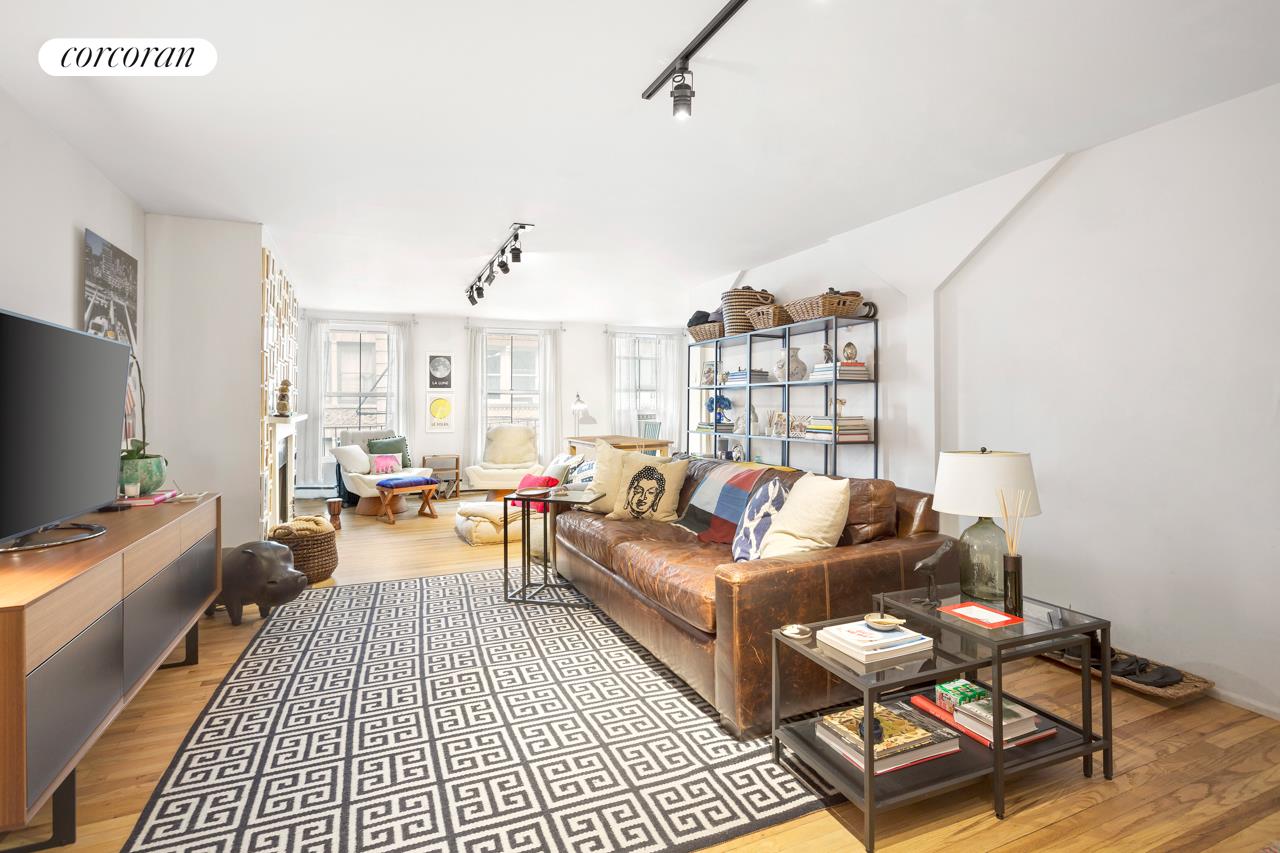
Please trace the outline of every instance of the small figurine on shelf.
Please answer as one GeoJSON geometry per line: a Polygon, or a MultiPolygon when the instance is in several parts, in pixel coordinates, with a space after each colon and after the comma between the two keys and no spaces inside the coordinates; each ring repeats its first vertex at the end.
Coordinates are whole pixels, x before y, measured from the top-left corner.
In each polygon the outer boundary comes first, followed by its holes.
{"type": "Polygon", "coordinates": [[[292,383],[287,378],[279,384],[276,396],[275,413],[277,417],[287,417],[291,415],[291,389],[292,383]]]}
{"type": "Polygon", "coordinates": [[[842,411],[843,407],[846,403],[845,399],[838,398],[834,400],[833,405],[834,416],[837,420],[842,417],[842,411]]]}
{"type": "Polygon", "coordinates": [[[944,557],[950,552],[956,540],[949,540],[931,554],[918,562],[913,569],[914,572],[925,575],[927,579],[926,593],[924,598],[912,598],[913,603],[924,604],[930,607],[938,607],[942,603],[938,597],[935,573],[944,557]]]}
{"type": "Polygon", "coordinates": [[[829,364],[833,362],[834,358],[833,350],[830,344],[825,343],[822,345],[823,359],[823,363],[829,364]]]}
{"type": "Polygon", "coordinates": [[[842,350],[842,356],[844,361],[851,362],[855,361],[857,357],[857,346],[851,341],[844,343],[842,350]]]}

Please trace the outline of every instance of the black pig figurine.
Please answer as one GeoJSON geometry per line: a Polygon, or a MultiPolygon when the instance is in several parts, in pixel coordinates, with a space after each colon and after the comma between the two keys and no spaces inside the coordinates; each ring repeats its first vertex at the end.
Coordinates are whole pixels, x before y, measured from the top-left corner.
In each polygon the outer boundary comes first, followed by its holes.
{"type": "Polygon", "coordinates": [[[206,615],[212,615],[217,604],[226,605],[232,626],[241,624],[243,608],[246,603],[257,604],[261,618],[269,617],[272,608],[288,603],[301,594],[307,585],[307,576],[293,568],[293,553],[286,545],[270,541],[254,541],[223,550],[222,589],[214,604],[206,611],[206,615]]]}

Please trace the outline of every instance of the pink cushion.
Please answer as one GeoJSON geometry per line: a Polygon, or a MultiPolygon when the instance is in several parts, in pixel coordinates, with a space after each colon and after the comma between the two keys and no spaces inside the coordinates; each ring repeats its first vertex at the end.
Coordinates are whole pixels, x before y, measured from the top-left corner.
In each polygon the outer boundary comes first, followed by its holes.
{"type": "MultiPolygon", "coordinates": [[[[517,489],[533,487],[553,487],[559,485],[559,481],[557,478],[538,475],[526,474],[522,476],[517,489]]],[[[545,504],[541,502],[531,502],[531,509],[536,512],[543,512],[545,509],[545,504]]],[[[513,501],[513,506],[519,507],[522,502],[518,501],[513,501]]]]}
{"type": "Polygon", "coordinates": [[[403,470],[400,456],[396,454],[379,454],[371,457],[371,469],[373,474],[381,474],[394,473],[403,470]]]}

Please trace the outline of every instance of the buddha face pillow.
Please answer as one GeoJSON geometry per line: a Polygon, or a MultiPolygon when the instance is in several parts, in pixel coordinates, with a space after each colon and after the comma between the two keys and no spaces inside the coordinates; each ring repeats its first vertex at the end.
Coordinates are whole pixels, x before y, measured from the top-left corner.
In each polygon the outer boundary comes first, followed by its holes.
{"type": "Polygon", "coordinates": [[[613,510],[608,517],[612,519],[649,519],[662,522],[675,521],[680,492],[683,485],[689,461],[664,462],[655,457],[634,454],[623,460],[621,476],[613,510]]]}

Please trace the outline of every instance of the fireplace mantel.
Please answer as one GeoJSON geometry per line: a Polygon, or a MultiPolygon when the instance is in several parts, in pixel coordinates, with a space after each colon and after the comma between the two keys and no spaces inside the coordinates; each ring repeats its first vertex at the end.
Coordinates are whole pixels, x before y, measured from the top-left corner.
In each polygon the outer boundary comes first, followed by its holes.
{"type": "Polygon", "coordinates": [[[296,447],[297,425],[307,419],[306,413],[287,416],[269,416],[265,418],[268,430],[271,463],[267,468],[267,481],[264,485],[267,494],[266,511],[263,521],[264,535],[274,526],[288,522],[293,516],[296,469],[296,447]]]}

